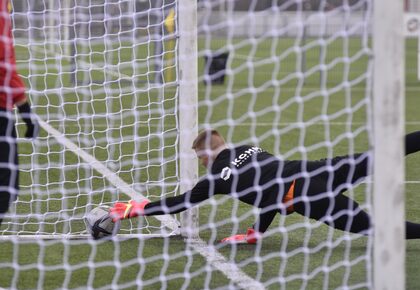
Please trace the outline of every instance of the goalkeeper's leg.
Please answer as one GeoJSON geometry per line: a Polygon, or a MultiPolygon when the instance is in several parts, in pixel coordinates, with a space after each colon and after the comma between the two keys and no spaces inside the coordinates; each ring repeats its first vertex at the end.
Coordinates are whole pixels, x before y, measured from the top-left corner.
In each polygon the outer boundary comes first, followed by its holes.
{"type": "Polygon", "coordinates": [[[312,178],[309,180],[298,180],[296,183],[295,192],[307,196],[307,201],[306,202],[298,198],[298,202],[294,203],[294,210],[300,214],[313,219],[321,221],[334,228],[355,233],[368,234],[371,224],[368,214],[359,207],[358,203],[351,199],[341,193],[337,194],[327,190],[327,184],[324,180],[316,178],[312,178]]]}
{"type": "MultiPolygon", "coordinates": [[[[326,191],[326,186],[325,182],[318,180],[311,180],[306,194],[309,199],[307,202],[300,201],[294,204],[295,211],[300,214],[323,222],[328,225],[337,229],[354,233],[365,234],[370,234],[371,224],[371,218],[366,212],[362,210],[357,202],[342,194],[341,192],[336,194],[326,191]]],[[[420,224],[406,222],[406,239],[420,239],[420,224]]],[[[302,184],[297,184],[298,188],[302,186],[302,184]]]]}
{"type": "Polygon", "coordinates": [[[416,131],[418,132],[413,132],[405,136],[405,155],[408,155],[420,151],[420,131],[416,131]]]}
{"type": "MultiPolygon", "coordinates": [[[[342,191],[346,190],[345,186],[348,184],[355,184],[365,178],[369,173],[369,168],[372,156],[372,152],[369,151],[361,154],[355,154],[351,156],[340,156],[330,159],[323,160],[322,162],[309,162],[308,165],[317,168],[323,166],[330,165],[334,167],[333,175],[329,172],[325,171],[320,177],[328,179],[333,176],[332,180],[332,190],[337,191],[342,191]]],[[[406,156],[420,151],[420,130],[406,135],[405,138],[405,150],[404,155],[406,156]]]]}

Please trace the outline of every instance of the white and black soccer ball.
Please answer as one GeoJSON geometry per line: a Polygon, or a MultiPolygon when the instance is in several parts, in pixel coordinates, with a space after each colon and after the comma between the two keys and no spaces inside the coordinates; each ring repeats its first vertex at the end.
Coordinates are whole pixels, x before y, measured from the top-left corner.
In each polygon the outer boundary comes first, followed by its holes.
{"type": "Polygon", "coordinates": [[[120,228],[120,220],[114,223],[109,213],[109,207],[105,206],[101,206],[93,209],[88,213],[85,219],[85,223],[88,231],[95,240],[113,236],[117,234],[120,228]]]}

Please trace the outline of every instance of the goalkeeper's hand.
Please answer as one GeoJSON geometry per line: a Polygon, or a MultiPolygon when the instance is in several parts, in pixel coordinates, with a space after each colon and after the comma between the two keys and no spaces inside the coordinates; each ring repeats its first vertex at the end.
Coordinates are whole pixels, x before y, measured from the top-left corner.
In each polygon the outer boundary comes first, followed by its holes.
{"type": "Polygon", "coordinates": [[[142,215],[144,215],[144,209],[146,205],[151,202],[150,201],[146,199],[138,203],[137,201],[131,200],[128,203],[116,202],[113,207],[110,208],[109,212],[113,222],[120,221],[118,220],[136,217],[142,215]]]}
{"type": "Polygon", "coordinates": [[[221,243],[236,244],[256,244],[257,242],[258,241],[262,239],[262,233],[257,232],[252,228],[248,228],[247,233],[245,234],[241,234],[235,235],[222,239],[221,243]]]}

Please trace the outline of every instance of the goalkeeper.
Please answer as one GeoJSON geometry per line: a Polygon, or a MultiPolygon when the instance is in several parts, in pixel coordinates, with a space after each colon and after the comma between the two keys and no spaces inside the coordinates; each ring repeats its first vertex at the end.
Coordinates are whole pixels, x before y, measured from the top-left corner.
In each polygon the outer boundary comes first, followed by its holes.
{"type": "MultiPolygon", "coordinates": [[[[340,230],[363,234],[370,234],[371,220],[368,214],[359,207],[358,203],[342,193],[364,179],[368,174],[372,155],[369,151],[364,153],[338,157],[316,161],[306,161],[302,160],[290,161],[282,160],[270,154],[259,147],[243,146],[228,148],[222,136],[215,130],[201,132],[197,137],[192,146],[201,162],[209,171],[207,175],[199,180],[197,184],[190,190],[181,195],[152,202],[145,200],[141,202],[116,203],[110,211],[114,221],[141,215],[151,215],[174,214],[188,209],[217,194],[227,194],[246,203],[260,208],[260,215],[253,227],[248,229],[247,233],[226,238],[221,242],[240,243],[255,243],[267,229],[277,213],[284,214],[297,213],[307,217],[321,221],[330,226],[340,230]]],[[[405,155],[420,151],[420,131],[405,135],[405,155]]],[[[420,224],[406,222],[406,239],[420,239],[420,224]]]]}
{"type": "Polygon", "coordinates": [[[31,109],[25,94],[25,87],[16,70],[16,65],[12,34],[12,26],[9,13],[9,9],[10,5],[8,1],[0,1],[0,226],[1,226],[3,215],[7,212],[10,202],[16,198],[19,187],[19,179],[17,147],[15,125],[13,109],[15,105],[27,126],[26,137],[33,138],[37,136],[39,126],[35,119],[32,118],[31,109]]]}

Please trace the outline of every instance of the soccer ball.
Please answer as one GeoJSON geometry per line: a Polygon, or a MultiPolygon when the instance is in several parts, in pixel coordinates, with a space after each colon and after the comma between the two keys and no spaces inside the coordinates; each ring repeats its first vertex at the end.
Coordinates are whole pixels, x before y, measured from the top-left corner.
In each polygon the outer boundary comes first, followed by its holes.
{"type": "Polygon", "coordinates": [[[91,210],[87,215],[85,219],[85,222],[87,230],[95,240],[116,235],[120,228],[120,220],[114,223],[111,218],[109,214],[109,207],[105,206],[100,206],[102,207],[97,207],[91,210]]]}

